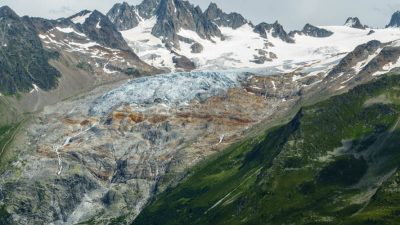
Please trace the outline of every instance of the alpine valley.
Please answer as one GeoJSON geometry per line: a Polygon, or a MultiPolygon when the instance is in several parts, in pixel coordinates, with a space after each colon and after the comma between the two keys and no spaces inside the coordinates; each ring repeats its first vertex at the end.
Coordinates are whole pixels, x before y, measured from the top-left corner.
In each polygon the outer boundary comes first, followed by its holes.
{"type": "Polygon", "coordinates": [[[382,24],[382,28],[371,28],[355,17],[343,18],[343,25],[325,26],[306,24],[302,30],[286,31],[279,22],[254,24],[238,13],[226,13],[213,2],[204,10],[184,0],[145,0],[137,6],[125,2],[116,4],[106,13],[84,10],[69,17],[54,20],[17,15],[9,6],[0,6],[0,225],[142,224],[147,225],[182,224],[305,224],[400,224],[400,11],[394,13],[387,25],[382,24]]]}

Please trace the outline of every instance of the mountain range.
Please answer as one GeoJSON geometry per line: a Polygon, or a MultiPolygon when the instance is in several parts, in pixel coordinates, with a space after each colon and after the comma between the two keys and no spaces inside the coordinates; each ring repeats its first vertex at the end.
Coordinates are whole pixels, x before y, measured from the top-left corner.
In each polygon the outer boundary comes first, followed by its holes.
{"type": "Polygon", "coordinates": [[[301,30],[287,31],[279,22],[254,24],[238,13],[226,13],[213,2],[204,10],[184,0],[145,0],[136,6],[125,2],[116,4],[105,14],[98,11],[83,10],[67,18],[49,19],[17,15],[8,5],[0,7],[0,158],[0,224],[257,224],[399,224],[398,154],[400,69],[400,12],[395,12],[385,28],[372,28],[351,16],[339,26],[320,26],[308,23],[301,30]]]}

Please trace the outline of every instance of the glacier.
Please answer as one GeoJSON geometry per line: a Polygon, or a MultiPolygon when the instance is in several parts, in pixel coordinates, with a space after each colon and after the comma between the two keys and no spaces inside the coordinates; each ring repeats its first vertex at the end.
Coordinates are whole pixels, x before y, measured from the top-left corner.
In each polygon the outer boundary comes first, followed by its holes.
{"type": "Polygon", "coordinates": [[[201,101],[213,96],[222,95],[230,88],[239,87],[241,78],[245,77],[246,73],[239,71],[205,71],[201,72],[181,72],[157,75],[152,77],[143,77],[131,80],[119,87],[110,91],[94,100],[89,109],[89,115],[104,116],[111,112],[115,108],[122,105],[127,104],[134,106],[159,104],[174,105],[185,105],[194,100],[201,101]]]}

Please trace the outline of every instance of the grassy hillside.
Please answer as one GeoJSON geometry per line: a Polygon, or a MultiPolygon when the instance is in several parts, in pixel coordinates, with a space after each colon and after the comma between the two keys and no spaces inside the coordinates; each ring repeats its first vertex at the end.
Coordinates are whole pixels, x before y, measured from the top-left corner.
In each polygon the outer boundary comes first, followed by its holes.
{"type": "Polygon", "coordinates": [[[400,173],[396,172],[400,161],[400,74],[385,77],[365,85],[360,86],[345,94],[302,109],[289,123],[269,130],[255,138],[249,138],[227,149],[225,154],[204,164],[191,173],[193,174],[179,185],[161,194],[148,205],[138,217],[134,224],[298,224],[400,224],[400,218],[400,173]]]}

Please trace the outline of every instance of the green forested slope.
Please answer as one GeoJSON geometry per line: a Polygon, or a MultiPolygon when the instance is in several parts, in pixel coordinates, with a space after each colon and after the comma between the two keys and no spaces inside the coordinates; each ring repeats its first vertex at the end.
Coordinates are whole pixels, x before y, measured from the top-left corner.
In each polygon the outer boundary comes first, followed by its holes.
{"type": "Polygon", "coordinates": [[[133,224],[313,224],[400,224],[400,174],[396,171],[400,162],[400,75],[392,75],[358,87],[343,95],[334,97],[315,105],[303,108],[289,123],[269,130],[255,138],[249,138],[227,149],[225,154],[209,161],[192,172],[191,176],[176,187],[172,188],[161,194],[145,208],[133,224]]]}

